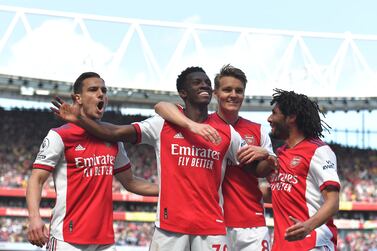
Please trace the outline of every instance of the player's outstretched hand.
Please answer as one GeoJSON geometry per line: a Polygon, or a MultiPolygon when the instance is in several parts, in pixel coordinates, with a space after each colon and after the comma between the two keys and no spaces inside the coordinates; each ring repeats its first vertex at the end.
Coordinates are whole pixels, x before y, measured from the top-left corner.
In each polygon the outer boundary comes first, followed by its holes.
{"type": "Polygon", "coordinates": [[[307,222],[302,222],[299,220],[291,216],[289,216],[289,218],[294,224],[285,230],[285,239],[289,241],[295,241],[304,239],[308,234],[312,231],[307,222]]]}
{"type": "Polygon", "coordinates": [[[48,230],[46,226],[40,217],[36,217],[36,218],[30,220],[29,225],[27,231],[27,235],[28,239],[31,244],[39,247],[43,247],[48,241],[48,237],[49,235],[48,230]]]}
{"type": "Polygon", "coordinates": [[[253,162],[254,161],[258,161],[267,159],[269,157],[269,153],[268,152],[265,148],[257,146],[250,145],[246,145],[239,150],[237,154],[238,159],[241,164],[249,164],[253,162]]]}
{"type": "Polygon", "coordinates": [[[211,142],[217,145],[218,144],[221,142],[221,138],[217,130],[215,129],[211,126],[207,124],[203,124],[194,122],[189,126],[190,131],[201,136],[207,141],[211,142]]]}
{"type": "Polygon", "coordinates": [[[76,103],[72,104],[67,103],[59,97],[57,96],[50,102],[55,106],[50,108],[54,113],[57,117],[65,121],[73,123],[78,123],[81,109],[80,105],[76,103]]]}

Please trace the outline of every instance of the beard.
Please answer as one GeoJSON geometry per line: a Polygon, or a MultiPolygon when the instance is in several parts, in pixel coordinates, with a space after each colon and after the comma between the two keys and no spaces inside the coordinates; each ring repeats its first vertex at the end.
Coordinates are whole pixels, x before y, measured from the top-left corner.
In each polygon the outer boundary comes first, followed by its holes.
{"type": "Polygon", "coordinates": [[[273,138],[281,140],[286,140],[289,136],[289,130],[287,126],[285,124],[281,123],[277,123],[273,125],[274,127],[273,132],[272,130],[270,134],[273,138]]]}

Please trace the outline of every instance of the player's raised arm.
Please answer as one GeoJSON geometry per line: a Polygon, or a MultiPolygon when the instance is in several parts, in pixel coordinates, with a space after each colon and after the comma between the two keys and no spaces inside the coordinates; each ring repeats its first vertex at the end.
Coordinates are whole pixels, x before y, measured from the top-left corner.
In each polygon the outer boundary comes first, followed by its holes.
{"type": "Polygon", "coordinates": [[[206,140],[216,144],[221,141],[221,139],[217,131],[211,126],[207,124],[203,124],[195,122],[187,117],[186,117],[184,113],[180,111],[176,105],[168,102],[161,101],[155,105],[155,112],[163,118],[168,121],[181,127],[189,129],[192,132],[201,136],[206,140]]]}
{"type": "Polygon", "coordinates": [[[57,97],[52,102],[55,107],[51,107],[51,109],[55,114],[59,118],[65,121],[69,122],[74,123],[85,129],[90,133],[101,139],[109,141],[124,141],[128,142],[135,143],[137,139],[136,136],[136,131],[132,125],[116,125],[109,123],[103,122],[89,118],[82,113],[80,105],[76,103],[71,104],[64,102],[61,98],[57,97]]]}

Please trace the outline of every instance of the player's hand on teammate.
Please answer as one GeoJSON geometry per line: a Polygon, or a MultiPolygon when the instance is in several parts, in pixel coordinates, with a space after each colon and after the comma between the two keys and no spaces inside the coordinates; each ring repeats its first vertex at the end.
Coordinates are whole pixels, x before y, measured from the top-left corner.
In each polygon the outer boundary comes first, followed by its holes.
{"type": "Polygon", "coordinates": [[[73,123],[77,123],[79,121],[79,117],[81,114],[81,109],[80,105],[75,102],[76,103],[71,104],[67,103],[59,97],[54,97],[56,98],[50,102],[55,106],[50,108],[54,113],[57,117],[65,121],[73,123]]]}
{"type": "Polygon", "coordinates": [[[245,146],[244,146],[238,151],[237,155],[238,159],[241,164],[249,164],[253,162],[254,161],[258,161],[267,159],[269,156],[269,155],[268,151],[264,148],[259,146],[247,145],[245,146]]]}
{"type": "Polygon", "coordinates": [[[29,225],[27,231],[27,236],[30,243],[39,247],[43,247],[48,241],[48,237],[49,235],[48,230],[45,224],[41,218],[40,217],[36,217],[31,219],[30,218],[29,225]]]}
{"type": "Polygon", "coordinates": [[[304,239],[307,235],[311,233],[312,229],[310,227],[308,222],[307,221],[303,222],[291,216],[289,216],[289,218],[294,224],[288,228],[286,230],[285,235],[285,239],[289,241],[295,241],[304,239]]]}
{"type": "Polygon", "coordinates": [[[211,126],[207,124],[203,124],[194,122],[189,126],[190,131],[201,136],[207,141],[211,142],[214,144],[220,144],[221,140],[221,138],[219,134],[216,129],[215,129],[211,126]]]}

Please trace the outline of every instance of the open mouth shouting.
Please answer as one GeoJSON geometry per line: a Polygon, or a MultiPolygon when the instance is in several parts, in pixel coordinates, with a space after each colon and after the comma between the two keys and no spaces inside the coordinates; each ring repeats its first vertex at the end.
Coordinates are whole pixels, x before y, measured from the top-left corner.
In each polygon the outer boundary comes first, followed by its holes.
{"type": "Polygon", "coordinates": [[[99,101],[97,104],[97,108],[98,112],[103,113],[104,111],[105,106],[105,102],[103,101],[99,101]]]}

